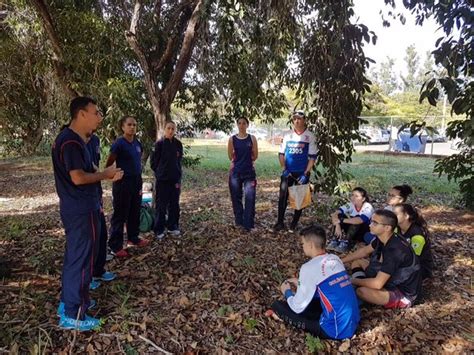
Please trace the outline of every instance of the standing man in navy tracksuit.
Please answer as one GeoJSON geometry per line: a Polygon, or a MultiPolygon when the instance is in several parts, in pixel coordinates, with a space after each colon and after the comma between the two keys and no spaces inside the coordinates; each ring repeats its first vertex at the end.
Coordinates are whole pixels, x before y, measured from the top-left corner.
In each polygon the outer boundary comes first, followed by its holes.
{"type": "Polygon", "coordinates": [[[111,232],[109,245],[113,253],[118,257],[128,257],[129,253],[123,247],[123,242],[124,224],[126,224],[127,230],[127,245],[143,247],[149,244],[149,240],[139,239],[139,226],[142,195],[141,159],[142,153],[142,146],[140,142],[136,137],[137,126],[137,122],[135,118],[131,116],[125,116],[118,122],[124,134],[114,142],[110,150],[110,154],[107,160],[106,166],[110,166],[115,162],[117,166],[123,170],[124,174],[123,179],[114,183],[112,191],[113,197],[113,205],[114,211],[111,220],[111,232]]]}
{"type": "Polygon", "coordinates": [[[154,152],[151,161],[151,169],[155,172],[156,184],[156,214],[154,230],[155,235],[158,240],[163,239],[166,232],[165,227],[171,235],[178,236],[181,234],[179,227],[179,218],[180,210],[179,201],[181,186],[182,169],[181,165],[183,154],[183,147],[181,142],[175,137],[176,126],[174,122],[170,121],[166,123],[164,131],[164,137],[156,142],[154,152]]]}
{"type": "Polygon", "coordinates": [[[70,102],[71,123],[60,132],[52,147],[52,158],[56,188],[60,202],[60,213],[66,236],[66,245],[62,276],[62,292],[61,299],[64,303],[64,312],[60,312],[60,327],[64,329],[74,329],[85,331],[97,328],[100,324],[99,319],[90,317],[85,314],[90,305],[89,290],[94,263],[94,259],[98,249],[98,232],[100,228],[100,220],[99,216],[100,204],[99,196],[96,183],[104,179],[119,180],[122,176],[122,171],[114,167],[110,167],[101,172],[95,172],[91,156],[86,146],[87,142],[102,120],[102,115],[93,99],[86,97],[77,97],[70,102]]]}

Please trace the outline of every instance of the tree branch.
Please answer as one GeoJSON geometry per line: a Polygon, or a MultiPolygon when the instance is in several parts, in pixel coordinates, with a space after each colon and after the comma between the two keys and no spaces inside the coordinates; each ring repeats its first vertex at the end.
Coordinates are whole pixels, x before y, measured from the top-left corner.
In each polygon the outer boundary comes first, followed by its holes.
{"type": "Polygon", "coordinates": [[[143,50],[138,43],[137,30],[138,23],[141,15],[141,2],[138,0],[135,3],[131,21],[130,28],[126,33],[126,37],[127,41],[137,57],[144,74],[145,85],[152,101],[154,96],[156,98],[157,90],[156,82],[155,80],[153,71],[151,67],[143,50]]]}
{"type": "Polygon", "coordinates": [[[198,0],[187,26],[176,66],[172,75],[164,90],[164,95],[168,102],[172,102],[178,90],[184,76],[188,68],[197,35],[197,30],[199,26],[203,0],[198,0]]]}
{"type": "Polygon", "coordinates": [[[59,38],[55,29],[51,15],[44,0],[31,0],[36,9],[42,21],[43,27],[51,44],[53,51],[53,63],[57,74],[67,94],[72,98],[79,96],[79,94],[71,85],[71,76],[64,62],[64,58],[59,38]]]}

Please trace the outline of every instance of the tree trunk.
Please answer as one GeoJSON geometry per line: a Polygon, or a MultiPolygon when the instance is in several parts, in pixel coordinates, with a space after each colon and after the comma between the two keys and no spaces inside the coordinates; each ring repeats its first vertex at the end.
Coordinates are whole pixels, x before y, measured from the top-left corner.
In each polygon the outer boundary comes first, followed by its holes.
{"type": "Polygon", "coordinates": [[[42,22],[43,28],[47,35],[52,47],[54,55],[53,56],[53,64],[57,75],[67,95],[72,99],[80,95],[71,85],[71,75],[64,62],[63,54],[61,44],[50,13],[46,3],[42,0],[31,0],[36,9],[42,22]]]}

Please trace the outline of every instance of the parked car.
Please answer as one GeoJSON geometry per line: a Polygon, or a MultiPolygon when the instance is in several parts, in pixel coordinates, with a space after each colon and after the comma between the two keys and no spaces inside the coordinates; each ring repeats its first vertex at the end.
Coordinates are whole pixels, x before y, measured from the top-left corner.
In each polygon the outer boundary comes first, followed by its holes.
{"type": "Polygon", "coordinates": [[[389,142],[390,136],[390,132],[389,130],[372,127],[362,127],[364,128],[360,128],[359,132],[362,136],[366,138],[368,143],[371,144],[385,144],[389,142]]]}

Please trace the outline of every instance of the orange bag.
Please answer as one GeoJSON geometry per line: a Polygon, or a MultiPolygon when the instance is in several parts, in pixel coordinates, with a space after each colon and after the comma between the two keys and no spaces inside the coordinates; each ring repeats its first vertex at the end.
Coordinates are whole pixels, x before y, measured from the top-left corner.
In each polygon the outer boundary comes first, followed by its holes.
{"type": "Polygon", "coordinates": [[[305,208],[311,205],[312,201],[311,191],[310,184],[305,184],[301,185],[295,185],[288,187],[289,199],[289,203],[291,208],[298,210],[305,208]]]}

